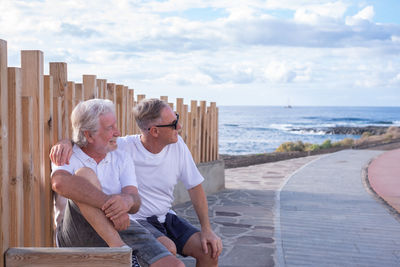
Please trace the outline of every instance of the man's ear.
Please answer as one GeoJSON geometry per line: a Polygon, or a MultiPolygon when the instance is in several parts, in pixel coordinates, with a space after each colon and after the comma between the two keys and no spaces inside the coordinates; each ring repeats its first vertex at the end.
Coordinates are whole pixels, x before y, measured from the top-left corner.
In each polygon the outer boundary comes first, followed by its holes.
{"type": "Polygon", "coordinates": [[[89,131],[84,131],[83,133],[85,137],[88,142],[88,143],[92,143],[93,141],[93,134],[89,131]]]}
{"type": "Polygon", "coordinates": [[[157,127],[151,127],[149,131],[149,134],[154,137],[158,137],[158,134],[159,132],[157,127]]]}

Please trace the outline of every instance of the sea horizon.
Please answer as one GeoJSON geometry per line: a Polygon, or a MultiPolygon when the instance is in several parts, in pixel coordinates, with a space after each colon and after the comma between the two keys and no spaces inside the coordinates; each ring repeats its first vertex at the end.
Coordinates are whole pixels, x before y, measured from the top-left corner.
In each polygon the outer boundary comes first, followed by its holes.
{"type": "Polygon", "coordinates": [[[328,133],[330,128],[337,127],[355,127],[378,126],[386,127],[391,126],[400,126],[400,107],[384,106],[386,107],[374,106],[294,106],[290,108],[286,106],[235,105],[227,105],[219,107],[219,153],[235,155],[273,152],[281,143],[300,141],[316,144],[320,144],[328,139],[334,142],[347,138],[358,139],[362,135],[346,134],[334,134],[328,133]]]}

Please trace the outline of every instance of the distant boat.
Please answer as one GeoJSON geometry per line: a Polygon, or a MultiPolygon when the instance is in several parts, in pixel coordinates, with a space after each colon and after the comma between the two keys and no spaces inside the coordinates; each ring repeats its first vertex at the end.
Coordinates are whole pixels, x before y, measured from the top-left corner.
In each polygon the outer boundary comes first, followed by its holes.
{"type": "Polygon", "coordinates": [[[286,108],[292,108],[292,106],[290,104],[290,100],[288,97],[288,105],[284,106],[286,108]]]}

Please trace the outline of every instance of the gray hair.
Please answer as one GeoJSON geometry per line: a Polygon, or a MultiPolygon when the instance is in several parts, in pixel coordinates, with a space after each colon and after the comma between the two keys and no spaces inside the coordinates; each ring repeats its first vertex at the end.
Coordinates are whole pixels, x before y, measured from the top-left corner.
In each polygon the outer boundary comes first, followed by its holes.
{"type": "Polygon", "coordinates": [[[99,116],[106,114],[111,113],[115,114],[115,109],[114,105],[110,100],[98,99],[91,99],[86,101],[79,103],[73,110],[71,114],[71,120],[73,133],[72,135],[72,139],[74,143],[81,147],[85,147],[87,144],[87,140],[84,134],[85,131],[88,131],[92,133],[98,131],[99,125],[99,116]]]}
{"type": "Polygon", "coordinates": [[[150,99],[145,99],[139,102],[134,108],[133,113],[134,111],[134,116],[138,126],[142,131],[147,131],[147,130],[151,125],[152,124],[159,123],[161,120],[161,111],[165,108],[170,106],[166,103],[166,102],[156,98],[152,98],[150,99]]]}

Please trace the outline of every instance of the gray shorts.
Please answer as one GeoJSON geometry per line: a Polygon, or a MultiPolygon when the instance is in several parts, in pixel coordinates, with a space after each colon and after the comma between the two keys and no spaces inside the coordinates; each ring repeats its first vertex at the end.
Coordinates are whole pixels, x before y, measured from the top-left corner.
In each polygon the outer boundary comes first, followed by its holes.
{"type": "MultiPolygon", "coordinates": [[[[73,201],[68,200],[65,210],[63,220],[57,228],[57,240],[60,247],[108,247],[107,243],[103,240],[81,214],[79,209],[73,201]]],[[[158,242],[151,233],[137,222],[131,220],[130,225],[127,230],[121,231],[119,233],[122,239],[128,246],[132,248],[132,252],[138,259],[142,266],[147,266],[166,256],[172,255],[162,244],[158,242]]]]}

